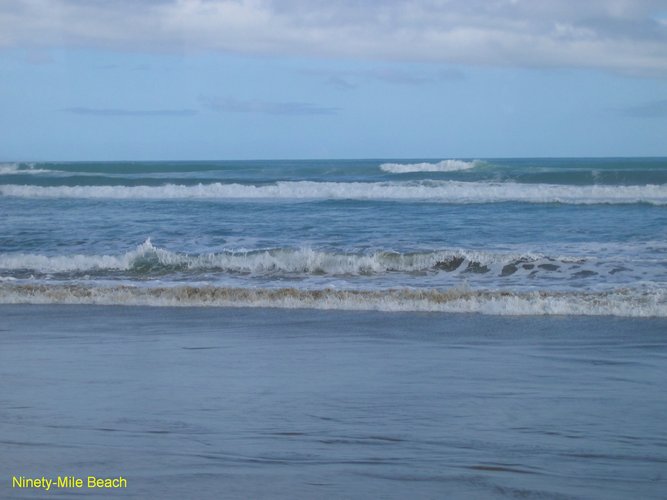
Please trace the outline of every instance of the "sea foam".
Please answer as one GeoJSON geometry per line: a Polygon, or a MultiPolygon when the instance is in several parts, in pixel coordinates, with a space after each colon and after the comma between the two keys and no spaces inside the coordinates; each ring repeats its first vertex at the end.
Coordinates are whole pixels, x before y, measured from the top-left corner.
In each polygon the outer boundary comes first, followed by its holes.
{"type": "Polygon", "coordinates": [[[443,290],[392,289],[379,291],[322,289],[318,290],[213,287],[209,286],[137,287],[124,285],[103,287],[80,285],[22,284],[0,283],[0,304],[82,304],[150,306],[241,307],[301,308],[344,310],[363,310],[466,313],[476,313],[496,315],[607,315],[627,317],[667,317],[667,297],[664,289],[646,290],[621,289],[605,292],[522,292],[455,289],[443,290]]]}

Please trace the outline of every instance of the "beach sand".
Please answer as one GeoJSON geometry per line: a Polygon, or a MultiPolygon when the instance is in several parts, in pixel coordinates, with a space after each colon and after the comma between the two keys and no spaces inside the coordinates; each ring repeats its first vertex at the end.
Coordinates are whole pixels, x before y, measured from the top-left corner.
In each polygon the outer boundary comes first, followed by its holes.
{"type": "Polygon", "coordinates": [[[667,487],[667,335],[667,320],[600,317],[502,317],[474,315],[214,308],[171,308],[45,305],[0,305],[0,498],[287,498],[663,498],[667,487]],[[12,489],[12,476],[55,478],[59,476],[127,478],[126,489],[12,489]]]}

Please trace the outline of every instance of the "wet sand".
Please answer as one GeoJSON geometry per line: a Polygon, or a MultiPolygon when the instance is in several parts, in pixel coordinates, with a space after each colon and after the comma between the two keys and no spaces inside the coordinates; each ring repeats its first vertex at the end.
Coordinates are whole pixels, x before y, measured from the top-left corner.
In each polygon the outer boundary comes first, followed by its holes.
{"type": "Polygon", "coordinates": [[[605,317],[500,317],[475,315],[248,309],[1,305],[0,310],[0,497],[5,498],[360,498],[661,498],[667,490],[667,390],[667,319],[629,319],[605,317]],[[59,476],[126,477],[126,489],[53,488],[49,491],[12,488],[11,476],[55,478],[59,476]]]}

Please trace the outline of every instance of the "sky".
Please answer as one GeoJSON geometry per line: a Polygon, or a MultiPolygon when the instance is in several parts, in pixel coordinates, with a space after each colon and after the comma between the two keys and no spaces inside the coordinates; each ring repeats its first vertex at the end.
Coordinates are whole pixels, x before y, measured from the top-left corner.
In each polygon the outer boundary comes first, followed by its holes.
{"type": "Polygon", "coordinates": [[[173,160],[337,158],[476,158],[606,156],[667,156],[667,0],[214,0],[0,0],[0,161],[173,160]]]}

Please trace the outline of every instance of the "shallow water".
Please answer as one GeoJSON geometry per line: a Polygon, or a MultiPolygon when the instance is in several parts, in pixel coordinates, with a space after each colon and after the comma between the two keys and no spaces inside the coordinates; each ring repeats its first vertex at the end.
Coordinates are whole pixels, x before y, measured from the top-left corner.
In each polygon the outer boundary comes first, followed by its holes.
{"type": "Polygon", "coordinates": [[[9,475],[126,476],[128,489],[98,494],[126,498],[580,498],[663,498],[667,487],[667,392],[667,320],[600,317],[500,317],[464,314],[355,312],[265,309],[2,305],[0,329],[0,468],[5,476],[0,483],[1,498],[80,498],[81,491],[28,492],[9,488],[9,475]]]}

